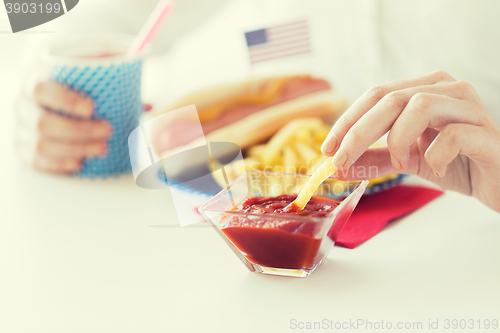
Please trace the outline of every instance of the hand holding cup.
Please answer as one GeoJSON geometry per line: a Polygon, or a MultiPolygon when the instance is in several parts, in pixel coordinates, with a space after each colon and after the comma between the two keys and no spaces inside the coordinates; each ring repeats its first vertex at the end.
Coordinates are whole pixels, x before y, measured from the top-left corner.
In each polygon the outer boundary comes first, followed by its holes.
{"type": "Polygon", "coordinates": [[[92,120],[94,109],[94,103],[92,99],[65,86],[53,81],[48,80],[37,83],[31,95],[22,95],[17,102],[18,121],[17,142],[22,156],[26,157],[33,166],[42,171],[60,174],[69,174],[78,172],[82,168],[83,159],[103,157],[107,152],[107,139],[111,136],[112,130],[110,123],[103,119],[92,120]]]}

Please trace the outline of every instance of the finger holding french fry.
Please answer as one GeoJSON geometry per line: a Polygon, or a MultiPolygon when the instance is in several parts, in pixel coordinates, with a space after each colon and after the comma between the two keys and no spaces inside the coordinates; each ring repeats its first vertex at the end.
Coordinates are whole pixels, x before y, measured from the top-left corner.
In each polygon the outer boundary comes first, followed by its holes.
{"type": "MultiPolygon", "coordinates": [[[[225,166],[231,171],[227,173],[230,183],[246,171],[257,170],[304,174],[312,175],[328,158],[321,151],[321,145],[329,133],[331,126],[319,118],[300,118],[291,121],[284,126],[269,139],[267,143],[259,144],[252,146],[244,151],[244,163],[225,166]],[[245,170],[242,169],[244,164],[245,170]]],[[[355,186],[357,182],[346,182],[331,178],[327,178],[318,189],[324,195],[331,193],[339,194],[355,186]]],[[[381,183],[396,178],[398,175],[389,175],[370,180],[370,185],[381,183]]],[[[216,179],[221,186],[225,186],[224,179],[216,179]]],[[[282,182],[286,182],[286,177],[284,177],[282,182]]],[[[286,186],[280,186],[285,190],[286,186]]],[[[275,186],[276,190],[281,187],[275,186]]],[[[377,143],[374,145],[381,145],[381,143],[377,143]]],[[[276,194],[285,194],[285,192],[276,194]]]]}

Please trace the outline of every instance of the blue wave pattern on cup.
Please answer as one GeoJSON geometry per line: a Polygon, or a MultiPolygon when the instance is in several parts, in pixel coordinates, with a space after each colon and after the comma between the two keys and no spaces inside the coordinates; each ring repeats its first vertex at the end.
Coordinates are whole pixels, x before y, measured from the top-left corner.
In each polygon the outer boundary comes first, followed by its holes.
{"type": "Polygon", "coordinates": [[[93,178],[97,177],[102,178],[131,172],[128,145],[128,136],[139,124],[139,118],[143,108],[141,101],[141,81],[142,59],[106,65],[78,65],[74,66],[64,65],[52,65],[50,69],[50,75],[52,79],[77,91],[84,93],[92,98],[95,104],[94,119],[106,119],[111,123],[113,132],[112,136],[108,141],[108,154],[103,158],[87,159],[78,175],[85,177],[93,178]]]}

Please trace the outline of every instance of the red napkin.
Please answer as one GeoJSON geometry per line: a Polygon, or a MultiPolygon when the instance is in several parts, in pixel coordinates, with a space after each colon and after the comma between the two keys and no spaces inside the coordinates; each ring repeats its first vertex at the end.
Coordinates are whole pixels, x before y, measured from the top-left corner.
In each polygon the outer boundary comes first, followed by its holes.
{"type": "Polygon", "coordinates": [[[374,236],[390,221],[403,216],[421,207],[444,193],[443,191],[429,188],[399,185],[392,188],[376,193],[363,196],[346,224],[339,235],[336,244],[342,246],[352,249],[374,236]]]}

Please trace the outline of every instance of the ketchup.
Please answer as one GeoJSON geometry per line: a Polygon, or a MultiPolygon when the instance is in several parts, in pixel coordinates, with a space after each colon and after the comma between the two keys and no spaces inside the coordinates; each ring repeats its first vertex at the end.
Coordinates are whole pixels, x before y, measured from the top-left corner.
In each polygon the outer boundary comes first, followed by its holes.
{"type": "Polygon", "coordinates": [[[221,230],[244,255],[247,259],[256,264],[268,267],[294,269],[299,269],[312,267],[323,237],[321,230],[323,224],[315,221],[299,220],[293,219],[293,216],[299,216],[315,218],[322,218],[327,216],[340,204],[336,201],[331,199],[313,196],[303,210],[285,211],[286,207],[297,197],[296,193],[274,197],[250,197],[232,209],[234,211],[270,215],[281,215],[280,219],[262,218],[251,216],[237,216],[229,215],[225,216],[221,223],[221,230]],[[290,215],[290,219],[285,218],[290,215]]]}

